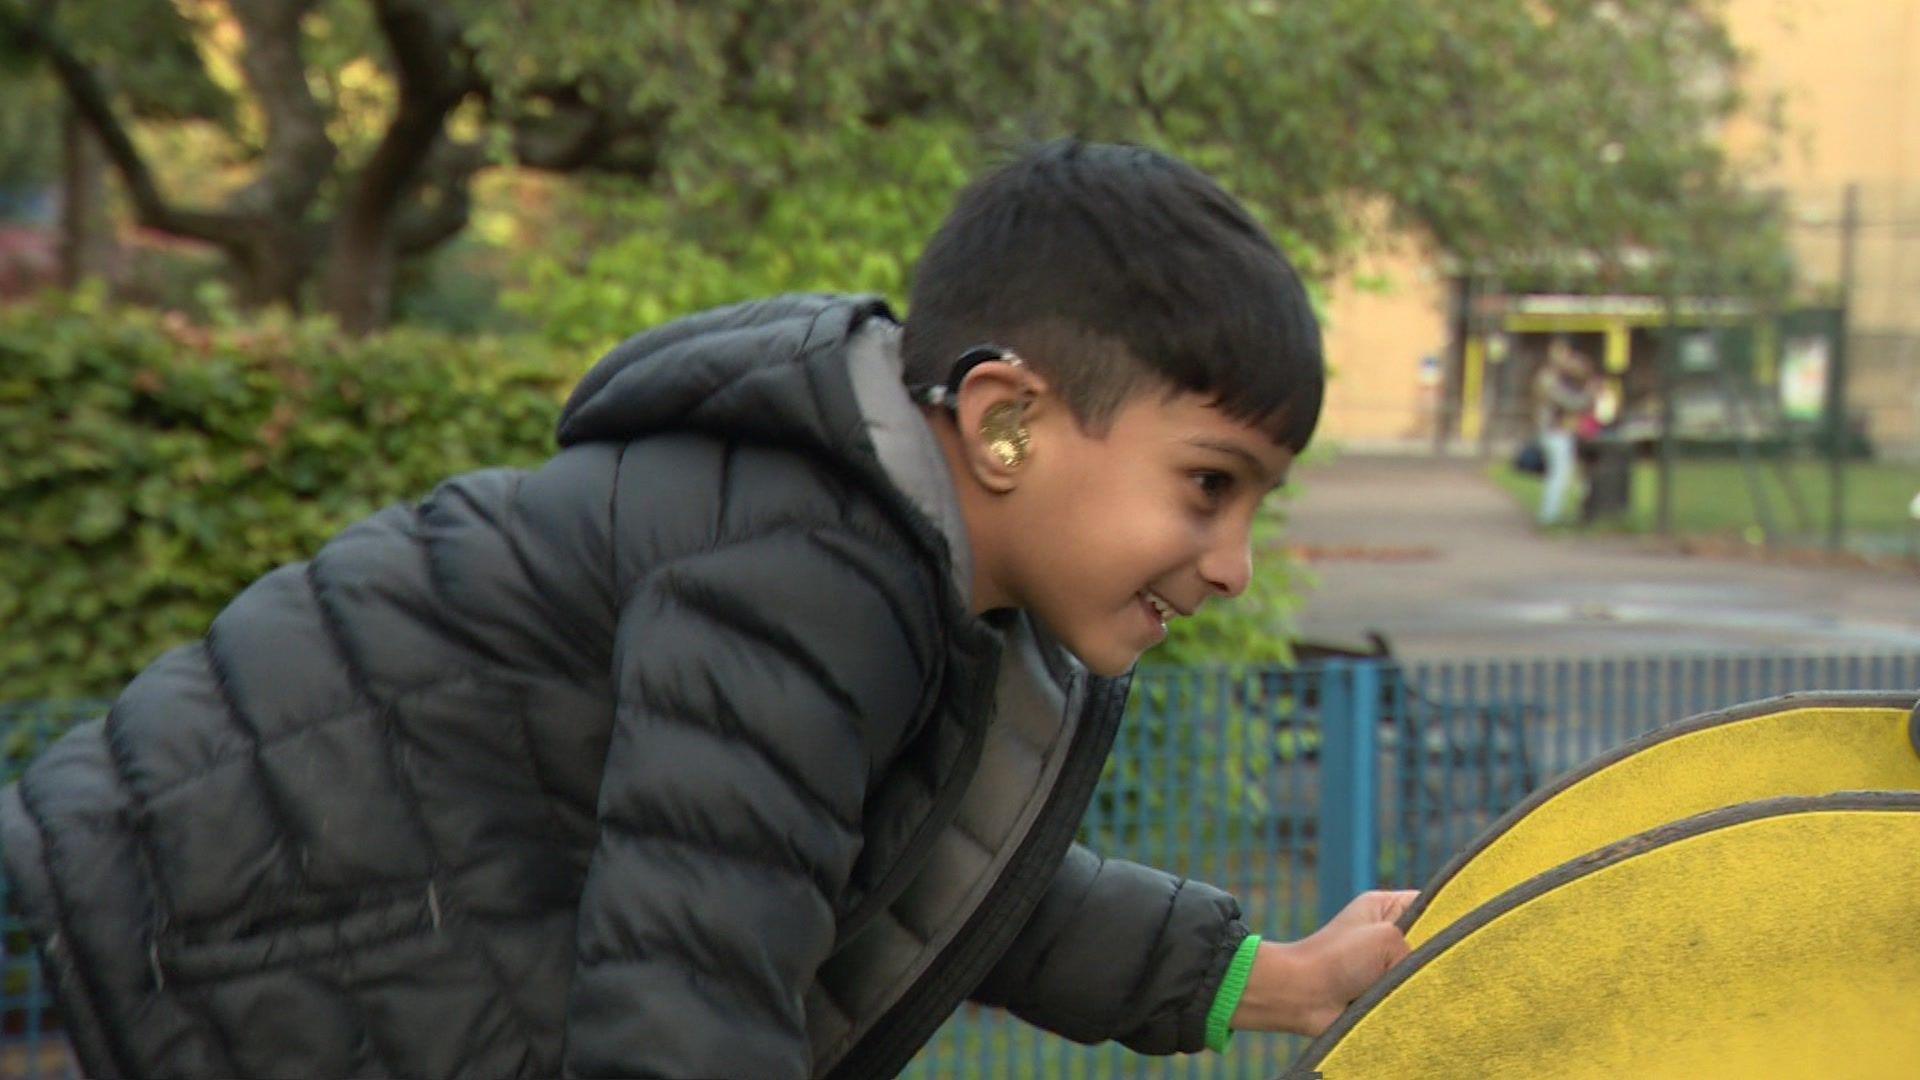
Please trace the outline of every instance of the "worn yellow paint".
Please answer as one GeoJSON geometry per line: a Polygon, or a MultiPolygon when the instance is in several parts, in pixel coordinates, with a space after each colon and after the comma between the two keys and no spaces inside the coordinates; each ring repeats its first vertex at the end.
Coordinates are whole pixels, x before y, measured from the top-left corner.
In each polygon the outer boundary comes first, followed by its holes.
{"type": "Polygon", "coordinates": [[[1908,711],[1891,708],[1792,708],[1711,726],[1654,743],[1568,785],[1512,824],[1424,898],[1426,906],[1407,933],[1415,948],[1479,904],[1545,870],[1616,841],[1693,814],[1762,798],[1866,790],[1920,790],[1920,760],[1907,736],[1908,711]]]}
{"type": "Polygon", "coordinates": [[[1604,370],[1611,375],[1619,375],[1627,371],[1630,363],[1630,329],[1623,324],[1610,324],[1606,329],[1604,341],[1604,370]]]}
{"type": "Polygon", "coordinates": [[[1615,330],[1652,329],[1673,325],[1681,327],[1731,326],[1751,322],[1752,314],[1745,312],[1719,312],[1701,309],[1699,303],[1682,300],[1670,317],[1665,307],[1653,306],[1643,310],[1596,312],[1515,312],[1504,315],[1499,322],[1500,329],[1510,333],[1609,333],[1615,330]]]}
{"type": "Polygon", "coordinates": [[[1920,857],[1920,812],[1908,809],[1798,812],[1726,826],[1637,854],[1547,890],[1444,943],[1364,1012],[1313,1067],[1327,1079],[1674,1078],[1689,1080],[1911,1079],[1920,1073],[1920,857]]]}
{"type": "Polygon", "coordinates": [[[1479,439],[1483,422],[1483,391],[1486,350],[1484,338],[1476,335],[1466,338],[1463,355],[1460,432],[1463,440],[1471,442],[1479,439]]]}
{"type": "Polygon", "coordinates": [[[1501,328],[1512,333],[1605,333],[1616,327],[1626,327],[1638,323],[1631,317],[1608,313],[1569,312],[1563,313],[1528,312],[1507,314],[1501,321],[1501,328]]]}
{"type": "Polygon", "coordinates": [[[1631,332],[1637,327],[1664,324],[1664,312],[1641,316],[1613,313],[1511,313],[1501,320],[1501,328],[1510,333],[1592,333],[1605,335],[1603,357],[1605,370],[1615,373],[1624,372],[1629,364],[1631,332]]]}

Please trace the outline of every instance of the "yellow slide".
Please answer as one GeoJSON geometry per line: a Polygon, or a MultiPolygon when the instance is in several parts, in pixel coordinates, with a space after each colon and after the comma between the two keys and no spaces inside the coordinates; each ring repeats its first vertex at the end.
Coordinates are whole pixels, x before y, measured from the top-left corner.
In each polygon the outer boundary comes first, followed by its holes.
{"type": "Polygon", "coordinates": [[[1546,1078],[1717,1080],[1911,1080],[1920,1074],[1920,794],[1901,791],[1750,802],[1656,829],[1539,875],[1442,930],[1393,971],[1308,1048],[1289,1076],[1372,1080],[1546,1078]]]}
{"type": "Polygon", "coordinates": [[[1543,787],[1494,824],[1434,877],[1409,913],[1408,940],[1416,947],[1484,902],[1542,872],[1611,843],[1692,815],[1757,799],[1866,790],[1920,791],[1920,729],[1916,729],[1914,693],[1820,693],[1789,695],[1683,721],[1634,740],[1543,787]]]}
{"type": "Polygon", "coordinates": [[[1370,1078],[1433,1077],[1920,1078],[1920,712],[1913,693],[1796,694],[1685,721],[1637,740],[1548,785],[1510,812],[1436,876],[1403,922],[1415,951],[1311,1045],[1287,1075],[1370,1078]]]}

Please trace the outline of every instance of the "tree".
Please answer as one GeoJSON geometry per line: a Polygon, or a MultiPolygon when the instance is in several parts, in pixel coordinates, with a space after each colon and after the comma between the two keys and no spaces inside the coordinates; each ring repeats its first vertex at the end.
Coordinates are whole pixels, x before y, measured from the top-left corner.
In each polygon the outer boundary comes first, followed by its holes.
{"type": "Polygon", "coordinates": [[[1224,176],[1311,265],[1354,245],[1362,205],[1379,200],[1445,250],[1483,263],[1550,248],[1619,251],[1725,216],[1729,176],[1714,128],[1735,109],[1734,56],[1712,0],[1165,0],[1032,0],[974,5],[925,0],[702,0],[515,2],[468,0],[0,0],[0,29],[50,64],[73,107],[96,130],[142,225],[215,243],[231,257],[249,301],[313,302],[358,331],[386,318],[396,260],[433,250],[466,227],[474,174],[488,163],[625,174],[663,192],[726,189],[748,219],[836,138],[866,139],[897,124],[943,124],[960,133],[968,161],[1015,140],[1070,132],[1165,146],[1224,176]],[[189,128],[219,132],[237,182],[187,198],[160,181],[160,131],[189,128]]]}
{"type": "Polygon", "coordinates": [[[60,143],[45,121],[45,113],[58,111],[60,104],[57,92],[38,70],[28,63],[29,58],[8,47],[8,42],[0,37],[0,100],[9,106],[0,110],[0,196],[11,197],[49,184],[57,177],[60,143]]]}

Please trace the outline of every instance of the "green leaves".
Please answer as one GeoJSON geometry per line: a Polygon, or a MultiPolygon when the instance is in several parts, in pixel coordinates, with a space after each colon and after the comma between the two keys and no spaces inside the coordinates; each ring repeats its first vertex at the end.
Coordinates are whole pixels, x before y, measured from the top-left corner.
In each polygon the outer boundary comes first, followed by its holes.
{"type": "MultiPolygon", "coordinates": [[[[615,296],[555,295],[551,310],[567,315],[614,309],[628,330],[651,317],[842,269],[858,277],[831,288],[881,288],[900,274],[879,264],[783,266],[780,255],[819,238],[808,214],[763,216],[780,205],[826,212],[830,241],[908,261],[960,177],[925,172],[913,147],[972,168],[1019,142],[1067,134],[1158,145],[1194,160],[1249,202],[1308,268],[1329,266],[1361,242],[1362,206],[1391,205],[1397,224],[1428,234],[1442,251],[1488,274],[1541,265],[1543,252],[1574,268],[1625,253],[1713,251],[1718,259],[1767,266],[1779,248],[1753,242],[1768,209],[1742,193],[1716,135],[1739,104],[1736,51],[1711,0],[1324,0],[1320,2],[1073,0],[979,4],[884,0],[807,4],[738,0],[571,0],[565,4],[450,0],[438,13],[454,22],[477,81],[446,125],[456,141],[548,170],[623,174],[635,180],[636,246],[664,245],[668,258],[615,296]],[[912,195],[912,236],[898,237],[895,212],[872,197],[893,187],[912,195]],[[744,277],[732,291],[715,286],[716,260],[744,277]],[[763,253],[735,234],[768,229],[763,253]],[[766,256],[765,269],[731,260],[766,256]]],[[[394,50],[423,46],[385,40],[365,0],[316,0],[300,21],[236,18],[252,8],[208,0],[65,0],[52,8],[58,35],[108,80],[121,111],[148,121],[139,133],[165,189],[186,205],[218,204],[270,168],[270,108],[244,74],[248,59],[297,57],[334,146],[314,202],[290,199],[272,236],[331,220],[394,111],[398,88],[394,50]]],[[[45,168],[47,146],[0,109],[0,172],[9,152],[45,168]]],[[[27,0],[0,0],[0,14],[28,17],[27,0]]],[[[612,254],[594,277],[641,260],[612,254]]],[[[441,179],[464,190],[470,175],[453,169],[441,179]]]]}
{"type": "MultiPolygon", "coordinates": [[[[812,14],[766,4],[658,5],[631,30],[625,61],[608,54],[590,77],[608,81],[649,63],[656,33],[686,36],[674,70],[693,81],[657,104],[672,111],[657,133],[662,174],[619,195],[629,230],[598,245],[584,267],[575,244],[553,249],[560,265],[535,266],[511,306],[561,335],[599,341],[643,318],[784,288],[883,289],[902,276],[858,251],[908,264],[967,174],[1025,140],[1068,133],[1158,145],[1195,161],[1250,204],[1312,277],[1366,243],[1364,207],[1377,204],[1477,272],[1552,276],[1555,287],[1617,286],[1627,264],[1709,250],[1730,279],[1777,277],[1778,249],[1765,206],[1743,193],[1715,138],[1736,107],[1735,55],[1715,7],[1686,0],[1626,0],[1614,4],[1347,0],[1310,4],[1254,4],[1231,0],[1142,5],[1121,0],[1010,5],[939,5],[920,0],[869,0],[812,14]],[[906,196],[908,214],[875,198],[879,190],[906,196]],[[930,153],[959,167],[918,168],[930,153]]],[[[513,15],[514,39],[565,57],[571,18],[533,6],[513,15]]],[[[474,33],[496,33],[509,18],[473,8],[474,33]]]]}
{"type": "Polygon", "coordinates": [[[953,194],[982,161],[968,155],[965,134],[953,125],[927,121],[788,142],[792,177],[764,191],[748,191],[718,178],[667,193],[650,186],[606,181],[555,221],[553,241],[517,255],[520,285],[504,290],[502,303],[560,344],[596,349],[670,317],[737,300],[789,291],[877,292],[899,300],[907,291],[910,262],[947,210],[953,194]]]}
{"type": "Polygon", "coordinates": [[[99,309],[95,297],[51,296],[0,311],[0,353],[6,374],[0,401],[0,700],[109,695],[162,650],[203,634],[214,613],[253,580],[276,566],[308,557],[331,535],[382,506],[418,498],[446,476],[483,465],[534,465],[549,456],[561,397],[585,366],[580,357],[525,340],[461,339],[405,330],[357,342],[344,340],[326,323],[266,319],[212,331],[149,312],[99,309]]]}

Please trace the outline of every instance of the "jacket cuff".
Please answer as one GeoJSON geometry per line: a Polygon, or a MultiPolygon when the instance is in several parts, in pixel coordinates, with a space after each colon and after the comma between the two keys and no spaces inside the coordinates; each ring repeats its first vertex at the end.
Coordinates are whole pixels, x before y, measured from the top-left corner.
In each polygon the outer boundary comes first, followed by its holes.
{"type": "Polygon", "coordinates": [[[1227,1048],[1232,1034],[1229,1023],[1245,992],[1258,947],[1262,939],[1259,934],[1249,934],[1241,940],[1228,965],[1207,1017],[1206,1026],[1206,1048],[1220,1053],[1227,1048]]]}
{"type": "Polygon", "coordinates": [[[1250,928],[1240,920],[1237,905],[1223,924],[1199,979],[1181,1006],[1177,1023],[1175,1043],[1170,1052],[1195,1053],[1207,1048],[1209,1022],[1212,1011],[1241,942],[1250,936],[1250,928]]]}

